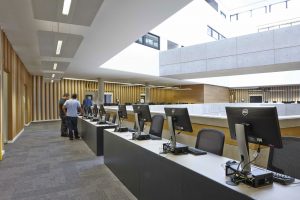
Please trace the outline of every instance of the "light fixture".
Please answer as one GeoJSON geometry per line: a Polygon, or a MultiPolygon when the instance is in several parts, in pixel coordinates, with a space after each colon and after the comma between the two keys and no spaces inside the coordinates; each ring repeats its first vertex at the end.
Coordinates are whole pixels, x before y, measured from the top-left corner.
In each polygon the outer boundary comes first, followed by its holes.
{"type": "Polygon", "coordinates": [[[55,76],[55,74],[52,74],[52,78],[56,77],[55,76]]]}
{"type": "Polygon", "coordinates": [[[54,63],[53,68],[53,70],[56,70],[57,68],[57,63],[54,63]]]}
{"type": "Polygon", "coordinates": [[[58,40],[57,45],[56,51],[56,55],[59,55],[60,54],[63,41],[62,40],[58,40]]]}
{"type": "Polygon", "coordinates": [[[52,83],[55,81],[52,79],[51,82],[52,83]]]}
{"type": "Polygon", "coordinates": [[[64,15],[69,15],[69,13],[71,5],[72,0],[64,0],[63,8],[62,13],[64,15]]]}

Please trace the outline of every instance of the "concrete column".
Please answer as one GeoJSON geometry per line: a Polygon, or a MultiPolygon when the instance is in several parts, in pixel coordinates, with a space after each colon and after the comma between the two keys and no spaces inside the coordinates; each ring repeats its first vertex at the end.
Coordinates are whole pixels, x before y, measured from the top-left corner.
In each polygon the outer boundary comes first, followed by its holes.
{"type": "Polygon", "coordinates": [[[150,101],[150,89],[149,84],[146,84],[145,87],[145,102],[147,105],[150,101]]]}
{"type": "Polygon", "coordinates": [[[105,91],[104,84],[104,80],[100,78],[96,79],[98,80],[98,84],[97,99],[97,104],[103,104],[104,102],[104,89],[105,91]]]}

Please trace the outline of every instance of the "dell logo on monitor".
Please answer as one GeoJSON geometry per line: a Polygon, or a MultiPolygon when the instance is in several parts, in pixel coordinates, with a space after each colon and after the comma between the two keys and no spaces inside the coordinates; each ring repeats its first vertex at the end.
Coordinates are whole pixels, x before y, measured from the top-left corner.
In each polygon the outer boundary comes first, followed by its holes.
{"type": "Polygon", "coordinates": [[[249,115],[248,114],[248,109],[243,109],[242,111],[242,115],[245,116],[249,115]]]}
{"type": "Polygon", "coordinates": [[[176,114],[175,113],[175,109],[172,109],[172,115],[176,114]]]}

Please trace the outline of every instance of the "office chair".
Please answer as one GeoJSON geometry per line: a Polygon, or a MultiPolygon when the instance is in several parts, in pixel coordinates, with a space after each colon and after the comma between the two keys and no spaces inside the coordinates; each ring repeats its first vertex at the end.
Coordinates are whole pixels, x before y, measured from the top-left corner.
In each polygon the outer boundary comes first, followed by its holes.
{"type": "Polygon", "coordinates": [[[276,148],[270,147],[270,150],[268,162],[268,169],[279,173],[288,175],[295,178],[300,179],[300,161],[299,163],[300,157],[299,153],[300,151],[300,138],[298,137],[282,137],[283,148],[280,149],[276,148]]]}
{"type": "Polygon", "coordinates": [[[214,154],[222,156],[223,155],[223,151],[225,136],[223,132],[217,130],[211,129],[204,129],[200,130],[197,136],[197,138],[195,148],[203,150],[214,154]]]}
{"type": "Polygon", "coordinates": [[[115,113],[113,113],[112,120],[111,122],[114,123],[116,122],[117,114],[115,113]]]}
{"type": "Polygon", "coordinates": [[[149,134],[154,135],[161,138],[162,137],[162,133],[164,121],[164,117],[163,116],[158,114],[159,115],[154,115],[152,118],[151,126],[150,127],[149,134]]]}
{"type": "Polygon", "coordinates": [[[105,121],[109,121],[110,117],[110,113],[106,113],[105,116],[105,121]]]}

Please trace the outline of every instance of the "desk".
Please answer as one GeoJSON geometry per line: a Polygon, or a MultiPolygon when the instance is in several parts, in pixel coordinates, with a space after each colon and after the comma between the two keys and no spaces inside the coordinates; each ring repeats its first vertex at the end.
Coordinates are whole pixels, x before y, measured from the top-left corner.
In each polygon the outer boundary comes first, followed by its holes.
{"type": "Polygon", "coordinates": [[[124,184],[139,200],[157,200],[161,199],[166,200],[180,200],[185,199],[189,200],[198,199],[245,200],[255,199],[270,200],[300,200],[300,185],[293,185],[285,186],[275,183],[272,185],[259,188],[252,188],[246,185],[232,186],[226,184],[225,170],[222,166],[230,159],[209,153],[206,155],[200,156],[196,156],[189,154],[185,155],[159,154],[162,145],[167,140],[159,140],[137,141],[130,140],[132,133],[115,133],[111,128],[104,131],[104,162],[111,170],[124,184]]]}
{"type": "Polygon", "coordinates": [[[82,139],[97,156],[102,156],[103,154],[103,130],[109,128],[113,128],[117,126],[115,125],[98,125],[97,122],[91,122],[90,119],[83,119],[82,117],[78,117],[78,131],[80,136],[81,134],[82,139]]]}

